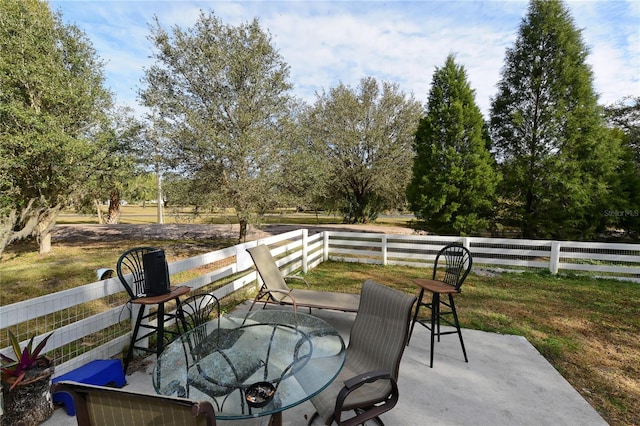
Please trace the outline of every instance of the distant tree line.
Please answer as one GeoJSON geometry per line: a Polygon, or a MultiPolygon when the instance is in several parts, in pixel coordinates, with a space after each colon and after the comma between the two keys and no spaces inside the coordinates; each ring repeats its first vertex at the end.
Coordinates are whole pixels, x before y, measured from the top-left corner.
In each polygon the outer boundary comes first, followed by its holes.
{"type": "Polygon", "coordinates": [[[508,50],[488,120],[484,121],[465,71],[452,52],[434,72],[427,103],[423,106],[393,83],[364,76],[357,87],[340,84],[319,94],[311,106],[293,96],[288,66],[257,19],[234,27],[224,23],[211,12],[203,11],[191,28],[164,28],[156,17],[148,35],[155,47],[154,62],[145,72],[138,98],[150,113],[136,118],[131,110],[117,108],[104,84],[103,65],[83,32],[49,10],[48,3],[38,0],[0,0],[0,168],[0,255],[8,243],[34,235],[43,253],[59,211],[68,207],[100,213],[98,200],[110,200],[104,223],[118,223],[120,198],[169,200],[173,205],[192,205],[198,211],[216,208],[234,208],[240,227],[239,239],[244,239],[248,225],[271,208],[289,207],[340,212],[345,222],[362,223],[375,220],[383,210],[414,211],[421,227],[433,233],[467,235],[515,233],[525,238],[593,239],[612,228],[636,237],[640,223],[640,97],[629,97],[606,107],[598,104],[591,68],[586,64],[588,51],[565,5],[560,0],[531,1],[514,45],[508,50]]]}

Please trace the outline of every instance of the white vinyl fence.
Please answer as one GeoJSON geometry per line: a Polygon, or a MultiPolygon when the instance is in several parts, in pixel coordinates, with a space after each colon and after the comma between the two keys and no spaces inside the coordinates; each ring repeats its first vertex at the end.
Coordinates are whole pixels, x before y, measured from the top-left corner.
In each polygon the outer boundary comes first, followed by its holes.
{"type": "MultiPolygon", "coordinates": [[[[199,289],[214,293],[219,298],[255,285],[257,280],[252,261],[245,249],[260,243],[268,245],[284,273],[295,271],[305,272],[326,260],[420,267],[431,267],[437,251],[448,243],[455,242],[465,245],[472,253],[474,270],[484,269],[503,270],[548,269],[551,273],[588,273],[592,275],[640,282],[640,244],[615,244],[479,238],[444,237],[325,231],[310,236],[305,228],[170,263],[169,270],[173,285],[188,285],[194,293],[199,289]]],[[[47,345],[48,354],[53,357],[56,367],[55,376],[63,374],[91,360],[118,356],[129,342],[131,327],[131,310],[117,277],[13,304],[0,307],[0,346],[7,346],[9,329],[24,343],[31,335],[38,335],[36,343],[50,331],[55,330],[47,345]]],[[[9,348],[5,347],[1,352],[9,354],[9,348]]]]}

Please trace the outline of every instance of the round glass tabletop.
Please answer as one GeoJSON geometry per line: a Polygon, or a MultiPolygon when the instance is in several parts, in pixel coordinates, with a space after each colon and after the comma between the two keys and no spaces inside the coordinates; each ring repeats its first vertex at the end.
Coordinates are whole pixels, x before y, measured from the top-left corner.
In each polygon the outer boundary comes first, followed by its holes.
{"type": "Polygon", "coordinates": [[[187,332],[169,344],[158,358],[153,375],[154,386],[158,394],[179,396],[197,400],[209,400],[214,404],[217,419],[239,419],[279,413],[303,402],[317,394],[333,381],[343,366],[345,357],[345,343],[335,328],[324,321],[311,315],[278,310],[257,310],[252,312],[235,313],[224,315],[187,332]]]}

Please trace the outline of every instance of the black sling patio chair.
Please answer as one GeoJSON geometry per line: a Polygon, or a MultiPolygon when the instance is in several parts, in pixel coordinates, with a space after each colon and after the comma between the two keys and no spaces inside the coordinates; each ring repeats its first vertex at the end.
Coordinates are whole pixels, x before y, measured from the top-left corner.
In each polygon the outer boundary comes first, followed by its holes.
{"type": "MultiPolygon", "coordinates": [[[[233,372],[237,382],[242,382],[256,372],[262,365],[261,360],[257,359],[237,365],[225,352],[227,348],[233,346],[241,335],[242,330],[226,330],[220,328],[221,309],[219,300],[212,293],[194,294],[182,301],[181,306],[184,318],[184,331],[188,333],[181,336],[187,366],[197,365],[196,369],[188,367],[188,378],[185,389],[175,389],[178,396],[189,398],[192,386],[193,387],[213,398],[212,401],[219,411],[224,405],[225,397],[220,402],[215,398],[224,396],[231,397],[230,393],[233,389],[219,382],[217,377],[209,375],[198,365],[197,361],[204,357],[211,356],[213,352],[228,369],[233,372]],[[210,345],[216,346],[217,350],[211,352],[210,345]]],[[[236,395],[242,399],[242,394],[236,395]]]]}

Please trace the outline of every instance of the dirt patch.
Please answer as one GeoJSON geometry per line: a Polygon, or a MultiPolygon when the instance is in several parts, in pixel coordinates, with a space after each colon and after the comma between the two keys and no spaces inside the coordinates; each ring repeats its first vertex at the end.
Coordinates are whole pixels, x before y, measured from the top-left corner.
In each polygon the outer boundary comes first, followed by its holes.
{"type": "MultiPolygon", "coordinates": [[[[59,225],[55,227],[52,236],[52,242],[98,242],[143,239],[160,240],[200,240],[223,239],[238,239],[239,225],[179,224],[150,224],[138,225],[134,224],[100,225],[75,224],[73,225],[59,225]]],[[[251,241],[303,228],[308,229],[310,235],[327,230],[350,232],[364,232],[394,234],[416,234],[416,231],[411,228],[399,226],[363,225],[292,225],[274,224],[258,227],[249,227],[247,240],[251,241]]]]}

